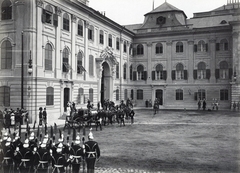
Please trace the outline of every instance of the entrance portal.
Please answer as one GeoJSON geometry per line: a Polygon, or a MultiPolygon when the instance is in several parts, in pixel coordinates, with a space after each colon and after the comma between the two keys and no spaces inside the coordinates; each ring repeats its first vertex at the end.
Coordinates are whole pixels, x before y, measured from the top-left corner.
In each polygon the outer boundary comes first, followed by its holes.
{"type": "Polygon", "coordinates": [[[163,90],[159,89],[157,90],[156,91],[156,98],[158,99],[159,103],[159,105],[163,105],[163,90]]]}
{"type": "Polygon", "coordinates": [[[68,111],[67,110],[67,103],[69,102],[69,98],[70,94],[69,96],[70,92],[70,89],[68,88],[64,88],[64,112],[68,111]]]}
{"type": "Polygon", "coordinates": [[[101,96],[101,103],[103,103],[104,99],[109,99],[109,100],[111,99],[110,90],[110,84],[112,80],[110,72],[110,68],[108,64],[109,63],[104,62],[102,65],[103,69],[102,72],[101,87],[101,92],[100,90],[101,96]]]}

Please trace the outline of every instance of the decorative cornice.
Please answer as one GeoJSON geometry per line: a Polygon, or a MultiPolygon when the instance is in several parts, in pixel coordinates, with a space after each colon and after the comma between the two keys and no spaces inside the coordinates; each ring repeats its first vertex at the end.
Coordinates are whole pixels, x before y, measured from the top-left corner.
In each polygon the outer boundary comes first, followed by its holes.
{"type": "Polygon", "coordinates": [[[77,17],[76,16],[72,14],[72,22],[76,23],[77,17]]]}
{"type": "Polygon", "coordinates": [[[56,13],[59,17],[61,15],[62,11],[63,10],[59,7],[56,7],[56,13]]]}

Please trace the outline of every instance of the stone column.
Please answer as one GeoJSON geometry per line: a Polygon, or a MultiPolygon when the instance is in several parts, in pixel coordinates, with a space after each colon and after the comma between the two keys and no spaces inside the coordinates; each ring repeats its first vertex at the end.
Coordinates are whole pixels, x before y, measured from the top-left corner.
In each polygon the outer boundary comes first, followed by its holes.
{"type": "Polygon", "coordinates": [[[147,83],[147,84],[151,84],[152,82],[151,76],[152,66],[152,44],[153,46],[152,42],[148,42],[147,45],[147,81],[146,79],[147,83]]]}
{"type": "Polygon", "coordinates": [[[188,83],[193,83],[193,78],[194,62],[194,53],[193,55],[194,49],[193,51],[194,47],[194,41],[190,40],[189,42],[188,40],[188,83]]]}
{"type": "Polygon", "coordinates": [[[166,61],[167,75],[167,83],[172,83],[172,79],[171,75],[172,71],[172,41],[167,41],[167,47],[165,53],[166,51],[166,55],[167,63],[166,61]]]}
{"type": "MultiPolygon", "coordinates": [[[[209,49],[210,53],[210,71],[211,69],[210,83],[216,83],[215,71],[216,65],[216,41],[215,39],[211,39],[209,40],[210,44],[210,51],[209,49]]],[[[209,68],[208,66],[207,69],[209,68]]]]}

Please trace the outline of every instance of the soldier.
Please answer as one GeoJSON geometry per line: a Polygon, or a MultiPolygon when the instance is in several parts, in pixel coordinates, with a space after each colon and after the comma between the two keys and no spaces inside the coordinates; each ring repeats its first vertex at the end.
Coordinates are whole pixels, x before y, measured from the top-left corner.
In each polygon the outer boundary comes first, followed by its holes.
{"type": "Polygon", "coordinates": [[[33,151],[34,148],[37,147],[37,138],[36,140],[35,135],[33,131],[30,135],[29,140],[29,146],[32,151],[33,151]]]}
{"type": "Polygon", "coordinates": [[[37,173],[43,173],[48,172],[49,162],[50,164],[51,158],[50,152],[47,148],[47,146],[48,138],[44,138],[42,143],[41,143],[39,148],[38,149],[36,153],[36,157],[33,159],[35,159],[35,163],[37,163],[36,170],[37,173]]]}
{"type": "Polygon", "coordinates": [[[90,139],[86,142],[85,143],[85,152],[86,150],[85,157],[87,165],[87,173],[94,173],[95,164],[96,162],[100,157],[100,150],[98,144],[98,143],[93,140],[94,138],[92,133],[92,129],[90,129],[90,134],[89,132],[88,139],[90,139]]]}
{"type": "Polygon", "coordinates": [[[46,108],[44,108],[43,113],[43,121],[46,126],[47,123],[47,115],[46,108]]]}
{"type": "Polygon", "coordinates": [[[82,163],[82,159],[84,152],[83,154],[83,149],[80,145],[80,139],[79,134],[76,138],[76,139],[70,148],[70,156],[69,158],[71,159],[70,162],[72,166],[72,172],[74,173],[78,173],[80,169],[81,161],[82,163]]]}
{"type": "Polygon", "coordinates": [[[17,146],[15,153],[14,152],[15,157],[15,161],[16,159],[17,163],[21,163],[19,165],[19,172],[22,173],[28,173],[33,172],[32,159],[33,161],[33,152],[30,150],[29,145],[29,139],[26,139],[24,142],[22,150],[21,148],[20,150],[17,146]]]}
{"type": "Polygon", "coordinates": [[[94,118],[95,118],[96,132],[98,128],[98,126],[100,126],[100,130],[102,130],[102,126],[101,123],[102,119],[100,115],[102,114],[99,112],[97,112],[97,113],[94,118]]]}
{"type": "Polygon", "coordinates": [[[13,168],[13,164],[14,162],[13,160],[14,152],[12,144],[11,139],[9,136],[6,142],[1,151],[1,158],[3,159],[2,161],[3,171],[4,173],[8,173],[12,172],[13,168]]]}
{"type": "MultiPolygon", "coordinates": [[[[62,150],[63,144],[61,143],[59,143],[58,147],[57,145],[56,153],[53,153],[52,158],[52,163],[53,169],[52,173],[65,173],[65,168],[68,164],[69,160],[66,160],[64,154],[62,154],[62,150]]],[[[50,153],[51,155],[51,152],[50,153]]]]}
{"type": "Polygon", "coordinates": [[[129,114],[129,115],[131,119],[131,124],[135,123],[134,122],[134,117],[135,113],[133,109],[132,108],[129,114]]]}
{"type": "Polygon", "coordinates": [[[42,108],[41,106],[39,109],[39,126],[42,126],[43,117],[42,108]]]}

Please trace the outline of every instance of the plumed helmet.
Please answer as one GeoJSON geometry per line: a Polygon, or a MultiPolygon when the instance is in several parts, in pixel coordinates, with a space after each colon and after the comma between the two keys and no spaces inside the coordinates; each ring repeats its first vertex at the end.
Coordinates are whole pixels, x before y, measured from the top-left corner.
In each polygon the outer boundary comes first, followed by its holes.
{"type": "Polygon", "coordinates": [[[29,146],[29,139],[26,139],[24,142],[23,146],[24,148],[28,148],[29,146]]]}
{"type": "Polygon", "coordinates": [[[80,138],[79,134],[76,138],[75,143],[76,144],[80,144],[80,138]]]}
{"type": "Polygon", "coordinates": [[[90,139],[94,139],[92,131],[92,129],[91,127],[88,137],[90,139]]]}
{"type": "Polygon", "coordinates": [[[30,135],[29,139],[32,140],[33,140],[35,135],[33,131],[30,135]]]}
{"type": "Polygon", "coordinates": [[[9,137],[8,136],[6,144],[4,145],[9,146],[11,143],[11,138],[9,137]]]}

